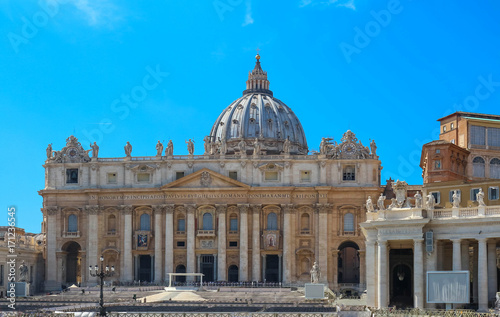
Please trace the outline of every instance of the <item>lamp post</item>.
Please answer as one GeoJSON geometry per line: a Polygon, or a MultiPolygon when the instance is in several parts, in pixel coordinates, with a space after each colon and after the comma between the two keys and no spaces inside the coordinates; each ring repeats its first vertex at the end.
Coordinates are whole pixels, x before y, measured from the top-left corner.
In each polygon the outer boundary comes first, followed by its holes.
{"type": "Polygon", "coordinates": [[[100,316],[106,316],[106,310],[104,306],[103,294],[104,280],[105,277],[109,277],[114,275],[115,268],[112,265],[111,270],[107,264],[104,270],[103,266],[104,258],[101,254],[100,259],[100,271],[98,271],[99,269],[98,265],[95,265],[93,269],[91,265],[89,267],[90,275],[93,277],[99,277],[100,279],[100,303],[99,301],[100,309],[100,313],[99,311],[100,316]]]}

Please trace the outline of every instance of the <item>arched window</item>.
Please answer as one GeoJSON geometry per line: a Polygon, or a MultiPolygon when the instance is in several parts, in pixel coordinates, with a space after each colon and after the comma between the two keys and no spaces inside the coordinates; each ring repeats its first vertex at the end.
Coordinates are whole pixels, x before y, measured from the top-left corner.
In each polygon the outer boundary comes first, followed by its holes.
{"type": "Polygon", "coordinates": [[[354,215],[351,213],[346,213],[344,216],[344,232],[353,232],[354,230],[354,215]]]}
{"type": "Polygon", "coordinates": [[[203,230],[213,230],[213,219],[212,214],[207,212],[203,214],[203,230]]]}
{"type": "Polygon", "coordinates": [[[273,212],[272,212],[268,214],[267,219],[267,230],[276,230],[278,229],[277,218],[277,214],[273,212]]]}
{"type": "Polygon", "coordinates": [[[145,213],[141,215],[140,220],[140,230],[145,231],[149,231],[150,229],[150,218],[149,214],[145,213]]]}
{"type": "Polygon", "coordinates": [[[238,231],[238,219],[236,214],[231,214],[230,219],[230,231],[238,231]]]}
{"type": "Polygon", "coordinates": [[[109,215],[108,220],[108,232],[116,232],[116,216],[114,215],[109,215]]]}
{"type": "Polygon", "coordinates": [[[493,158],[490,162],[490,178],[499,179],[500,179],[500,159],[496,158],[493,158]]]}
{"type": "Polygon", "coordinates": [[[77,232],[78,230],[78,220],[76,215],[72,214],[68,216],[68,232],[77,232]]]}
{"type": "Polygon", "coordinates": [[[303,213],[301,216],[301,230],[306,231],[306,230],[310,230],[310,217],[308,213],[303,213]]]}
{"type": "Polygon", "coordinates": [[[177,231],[180,232],[185,232],[186,228],[185,222],[185,218],[183,217],[179,217],[177,220],[177,231]]]}
{"type": "Polygon", "coordinates": [[[473,176],[476,177],[485,177],[485,162],[483,158],[478,156],[473,159],[473,176]]]}

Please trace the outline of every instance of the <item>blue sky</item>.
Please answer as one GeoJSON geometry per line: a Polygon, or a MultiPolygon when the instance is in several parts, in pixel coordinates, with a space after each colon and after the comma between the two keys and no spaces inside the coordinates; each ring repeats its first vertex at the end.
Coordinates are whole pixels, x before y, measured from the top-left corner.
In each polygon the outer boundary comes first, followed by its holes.
{"type": "Polygon", "coordinates": [[[87,149],[89,141],[98,140],[100,157],[121,157],[126,140],[132,142],[134,156],[155,155],[156,140],[173,140],[176,154],[188,154],[183,140],[193,137],[196,142],[195,154],[202,154],[201,144],[220,112],[232,101],[241,96],[249,71],[253,68],[256,48],[260,48],[262,66],[267,72],[275,96],[290,106],[301,120],[311,150],[318,148],[322,136],[330,136],[339,141],[345,131],[350,128],[366,146],[371,138],[376,140],[383,167],[382,176],[403,179],[412,184],[422,184],[421,170],[418,166],[422,144],[438,137],[436,119],[458,110],[499,114],[500,90],[500,2],[488,0],[475,3],[468,1],[430,1],[292,0],[284,1],[228,0],[186,1],[41,0],[37,1],[0,1],[0,116],[2,180],[0,184],[0,225],[7,225],[7,206],[16,205],[18,212],[17,224],[32,232],[40,232],[42,198],[36,192],[44,187],[44,164],[46,144],[53,143],[54,150],[62,149],[69,134],[74,134],[87,149]],[[157,81],[144,82],[144,78],[152,72],[157,74],[157,81]],[[123,101],[134,92],[140,102],[123,101]]]}

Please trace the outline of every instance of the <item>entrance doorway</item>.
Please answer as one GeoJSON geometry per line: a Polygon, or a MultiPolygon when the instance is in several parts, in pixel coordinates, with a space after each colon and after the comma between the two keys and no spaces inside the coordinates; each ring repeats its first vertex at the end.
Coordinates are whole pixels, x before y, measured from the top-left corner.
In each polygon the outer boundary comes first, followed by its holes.
{"type": "Polygon", "coordinates": [[[70,242],[61,249],[67,252],[66,259],[66,278],[65,282],[69,285],[81,283],[80,269],[79,256],[79,252],[81,249],[80,245],[76,242],[70,242]]]}
{"type": "Polygon", "coordinates": [[[151,256],[149,255],[140,255],[139,258],[139,280],[142,281],[151,282],[152,280],[152,263],[151,256]]]}
{"type": "Polygon", "coordinates": [[[214,280],[214,256],[212,255],[201,255],[200,270],[200,272],[204,274],[204,281],[209,282],[213,282],[214,280]]]}
{"type": "Polygon", "coordinates": [[[355,243],[351,241],[346,241],[341,244],[338,249],[339,250],[338,261],[338,283],[359,283],[360,271],[360,263],[358,251],[360,247],[355,243]]]}
{"type": "Polygon", "coordinates": [[[266,270],[265,274],[265,278],[267,282],[279,282],[279,256],[277,255],[266,255],[265,260],[266,258],[266,267],[265,265],[266,270]]]}
{"type": "Polygon", "coordinates": [[[239,273],[238,271],[238,267],[235,265],[230,265],[228,269],[228,281],[231,282],[238,282],[239,273]]]}
{"type": "MultiPolygon", "coordinates": [[[[178,265],[176,268],[175,274],[176,273],[186,273],[186,267],[183,265],[178,265]]],[[[186,276],[175,276],[176,282],[185,283],[186,281],[186,276]]]]}
{"type": "Polygon", "coordinates": [[[390,305],[400,308],[413,308],[413,276],[412,272],[413,268],[413,249],[392,249],[390,252],[390,305]]]}

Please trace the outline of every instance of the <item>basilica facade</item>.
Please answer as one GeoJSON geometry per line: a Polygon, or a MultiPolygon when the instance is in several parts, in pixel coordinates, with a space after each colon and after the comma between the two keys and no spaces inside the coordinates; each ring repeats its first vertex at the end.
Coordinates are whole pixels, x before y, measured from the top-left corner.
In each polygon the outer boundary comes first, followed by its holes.
{"type": "Polygon", "coordinates": [[[168,273],[204,273],[204,281],[256,281],[281,282],[285,285],[309,282],[311,266],[316,260],[321,271],[319,280],[335,290],[350,288],[360,291],[365,290],[365,241],[358,224],[366,221],[365,203],[369,197],[377,198],[383,190],[380,186],[381,163],[377,156],[375,141],[365,147],[352,131],[347,131],[336,141],[328,137],[317,141],[321,151],[310,153],[302,125],[292,109],[273,95],[258,54],[255,67],[250,73],[243,95],[224,109],[205,138],[202,155],[195,155],[192,139],[187,142],[189,155],[175,155],[174,143],[163,144],[158,141],[156,157],[136,156],[130,143],[125,144],[123,157],[99,158],[99,146],[94,143],[90,149],[84,149],[76,137],[70,136],[62,149],[54,150],[49,144],[45,165],[45,188],[39,192],[43,199],[43,231],[46,241],[43,254],[45,261],[45,289],[50,290],[73,284],[91,285],[97,282],[86,269],[97,264],[102,254],[106,265],[114,265],[116,273],[111,279],[124,283],[138,281],[162,283],[168,278],[168,273]]]}

